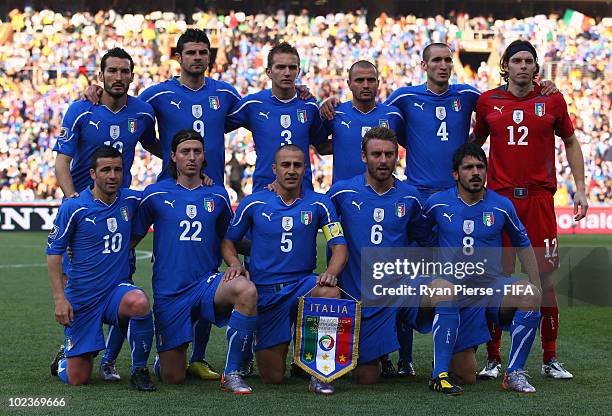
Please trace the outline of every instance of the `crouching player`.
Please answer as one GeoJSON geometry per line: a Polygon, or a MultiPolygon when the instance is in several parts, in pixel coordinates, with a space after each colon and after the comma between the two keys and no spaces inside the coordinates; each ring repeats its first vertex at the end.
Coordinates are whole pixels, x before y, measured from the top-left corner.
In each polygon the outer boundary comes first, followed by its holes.
{"type": "Polygon", "coordinates": [[[451,375],[465,384],[474,384],[476,377],[475,347],[490,339],[486,322],[487,316],[511,334],[510,359],[502,386],[506,390],[527,393],[536,392],[527,379],[524,367],[539,325],[540,283],[535,255],[525,230],[510,200],[484,187],[487,167],[486,155],[478,145],[465,143],[453,155],[453,175],[457,185],[453,188],[438,193],[429,198],[423,210],[430,223],[438,226],[438,241],[443,258],[466,262],[486,262],[485,272],[453,282],[466,288],[477,289],[479,293],[472,294],[462,290],[461,325],[451,368],[451,375]],[[530,281],[513,277],[506,277],[501,274],[502,234],[506,230],[514,246],[518,248],[518,255],[530,281]]]}
{"type": "Polygon", "coordinates": [[[164,383],[180,384],[186,379],[186,350],[193,337],[192,324],[199,319],[205,319],[219,326],[227,325],[228,352],[225,370],[221,382],[222,389],[237,394],[249,394],[253,392],[240,376],[240,365],[251,351],[256,318],[257,293],[255,287],[249,280],[246,274],[217,272],[221,262],[220,245],[232,216],[232,211],[226,191],[220,186],[203,187],[201,176],[205,164],[204,143],[199,133],[190,129],[179,131],[172,139],[169,172],[172,177],[147,187],[143,194],[133,232],[133,239],[135,244],[145,236],[150,226],[154,226],[154,245],[153,286],[156,341],[159,358],[155,364],[155,371],[164,383]]]}
{"type": "Polygon", "coordinates": [[[65,327],[65,345],[61,348],[52,365],[51,372],[66,383],[74,385],[85,384],[90,379],[94,356],[105,347],[104,342],[103,323],[118,326],[127,337],[131,347],[132,365],[131,384],[138,390],[155,391],[147,369],[147,362],[153,340],[153,322],[148,299],[141,289],[128,282],[130,273],[128,259],[132,224],[140,198],[140,192],[121,188],[123,160],[120,151],[110,146],[104,146],[93,152],[90,173],[94,186],[85,190],[77,197],[66,200],[59,209],[52,231],[49,235],[47,253],[48,273],[52,288],[55,305],[55,319],[65,327]],[[62,270],[62,257],[69,245],[72,249],[72,258],[67,268],[67,283],[64,289],[62,270]]]}
{"type": "MultiPolygon", "coordinates": [[[[222,245],[224,259],[230,267],[226,273],[231,277],[245,272],[237,256],[236,244],[250,231],[252,238],[250,276],[257,287],[258,299],[258,319],[255,349],[260,376],[265,384],[280,384],[283,379],[288,348],[296,318],[298,298],[309,293],[314,297],[338,298],[337,277],[346,262],[347,251],[342,231],[332,204],[326,196],[304,188],[302,183],[306,167],[304,152],[297,146],[289,144],[279,148],[275,153],[273,168],[276,179],[278,193],[265,190],[253,194],[243,199],[238,208],[235,217],[222,245]],[[318,276],[312,273],[316,266],[316,239],[319,228],[323,230],[332,252],[327,269],[318,276]]],[[[333,387],[312,377],[308,389],[318,394],[334,394],[333,387]]]]}
{"type": "MultiPolygon", "coordinates": [[[[365,173],[333,185],[329,193],[341,219],[350,254],[346,269],[340,275],[339,285],[352,296],[361,299],[372,296],[361,293],[364,289],[361,283],[362,248],[391,247],[408,247],[413,238],[424,238],[422,212],[416,188],[396,179],[393,175],[398,156],[398,143],[395,133],[388,128],[376,127],[368,131],[362,139],[362,159],[366,166],[365,173]]],[[[358,384],[370,384],[378,382],[381,371],[381,357],[398,349],[396,330],[396,317],[399,310],[410,325],[421,332],[433,331],[434,349],[434,366],[430,388],[448,395],[459,395],[463,393],[462,388],[451,380],[448,374],[459,323],[458,309],[453,305],[453,296],[444,293],[449,291],[451,284],[445,280],[423,277],[410,281],[416,287],[427,285],[437,295],[427,296],[409,296],[406,301],[409,307],[400,309],[396,307],[363,307],[359,343],[359,355],[358,364],[352,375],[358,384]]]]}

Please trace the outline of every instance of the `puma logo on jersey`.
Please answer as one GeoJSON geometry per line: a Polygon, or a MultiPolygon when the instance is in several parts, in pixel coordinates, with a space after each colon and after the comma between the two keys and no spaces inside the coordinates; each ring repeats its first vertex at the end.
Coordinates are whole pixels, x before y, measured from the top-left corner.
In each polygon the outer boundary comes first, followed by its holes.
{"type": "Polygon", "coordinates": [[[352,201],[352,204],[356,206],[358,209],[359,211],[361,208],[361,204],[362,206],[363,202],[359,203],[355,202],[357,201],[352,201]]]}
{"type": "Polygon", "coordinates": [[[92,217],[94,218],[85,218],[86,223],[87,222],[91,222],[94,226],[96,225],[95,222],[96,217],[92,217]]]}
{"type": "Polygon", "coordinates": [[[450,221],[448,222],[452,222],[452,219],[451,219],[454,214],[451,214],[443,213],[443,216],[447,218],[450,221]]]}
{"type": "Polygon", "coordinates": [[[350,128],[350,123],[353,121],[344,122],[346,121],[341,121],[341,125],[345,125],[348,128],[350,128]]]}
{"type": "Polygon", "coordinates": [[[424,102],[420,104],[416,102],[414,104],[413,102],[414,106],[420,108],[423,112],[424,110],[424,106],[425,102],[424,102]]]}
{"type": "Polygon", "coordinates": [[[164,200],[164,203],[170,205],[173,209],[174,207],[174,205],[173,205],[175,201],[175,200],[170,201],[166,200],[164,200]]]}
{"type": "Polygon", "coordinates": [[[268,120],[269,118],[269,114],[270,112],[265,113],[260,111],[259,114],[260,115],[264,117],[268,120]]]}
{"type": "Polygon", "coordinates": [[[264,212],[262,212],[262,216],[266,217],[271,223],[271,217],[272,213],[268,214],[264,212]]]}
{"type": "Polygon", "coordinates": [[[502,112],[502,108],[503,110],[504,106],[499,107],[495,106],[493,107],[495,111],[496,110],[500,112],[501,115],[502,112]]]}
{"type": "Polygon", "coordinates": [[[100,121],[99,121],[96,123],[92,122],[94,121],[89,120],[89,124],[95,126],[98,131],[99,129],[99,125],[100,121]]]}
{"type": "Polygon", "coordinates": [[[178,101],[178,103],[171,100],[170,103],[172,105],[176,106],[178,110],[179,109],[180,111],[180,105],[182,101],[178,101]]]}

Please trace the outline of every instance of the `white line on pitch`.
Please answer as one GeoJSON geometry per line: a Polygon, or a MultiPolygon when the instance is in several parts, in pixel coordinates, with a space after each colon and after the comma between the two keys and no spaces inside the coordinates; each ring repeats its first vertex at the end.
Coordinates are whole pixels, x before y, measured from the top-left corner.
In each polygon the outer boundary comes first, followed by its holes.
{"type": "MultiPolygon", "coordinates": [[[[32,263],[28,264],[10,264],[0,265],[0,269],[20,268],[24,268],[33,267],[31,268],[40,267],[45,267],[48,265],[45,263],[32,263]]],[[[153,252],[141,250],[136,250],[136,255],[137,253],[136,259],[139,260],[150,259],[153,252]]]]}

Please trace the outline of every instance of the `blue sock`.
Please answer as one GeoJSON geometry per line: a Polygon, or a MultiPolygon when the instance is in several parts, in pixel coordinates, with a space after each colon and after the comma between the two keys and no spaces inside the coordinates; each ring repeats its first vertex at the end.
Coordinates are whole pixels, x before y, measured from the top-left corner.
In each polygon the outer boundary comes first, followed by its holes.
{"type": "Polygon", "coordinates": [[[233,309],[229,322],[227,331],[228,349],[225,369],[223,373],[228,374],[239,371],[242,363],[249,359],[248,357],[252,354],[252,349],[253,335],[257,321],[257,316],[246,316],[233,309]]]}
{"type": "Polygon", "coordinates": [[[103,356],[100,361],[100,363],[105,363],[110,362],[116,360],[120,352],[125,338],[120,329],[112,324],[107,327],[109,328],[106,342],[105,351],[103,356]]]}
{"type": "Polygon", "coordinates": [[[58,378],[63,382],[66,384],[69,384],[68,377],[68,372],[67,370],[68,366],[68,362],[67,358],[64,358],[59,361],[58,366],[58,378]]]}
{"type": "Polygon", "coordinates": [[[398,340],[400,346],[399,349],[399,360],[406,362],[412,362],[413,360],[412,354],[413,346],[413,329],[406,322],[402,314],[398,314],[396,325],[398,340]]]}
{"type": "Polygon", "coordinates": [[[452,302],[445,301],[437,304],[435,308],[435,315],[432,327],[434,346],[434,366],[432,376],[433,379],[443,372],[448,372],[449,365],[451,361],[455,344],[457,337],[460,318],[458,309],[454,307],[452,302]]]}
{"type": "Polygon", "coordinates": [[[132,372],[134,372],[136,368],[142,368],[147,367],[148,358],[152,347],[154,328],[152,314],[150,311],[147,315],[140,317],[131,317],[129,323],[127,337],[131,349],[132,367],[132,372]]]}
{"type": "Polygon", "coordinates": [[[155,358],[153,366],[154,373],[158,379],[159,380],[161,381],[161,375],[160,362],[159,355],[156,355],[155,358]]]}
{"type": "Polygon", "coordinates": [[[509,357],[509,363],[507,369],[507,374],[518,370],[523,370],[535,337],[540,321],[541,315],[539,311],[528,311],[516,310],[510,329],[511,339],[511,343],[509,357]]]}
{"type": "Polygon", "coordinates": [[[211,324],[208,320],[200,319],[193,324],[193,332],[192,353],[189,362],[190,363],[198,361],[201,361],[205,359],[205,354],[211,331],[211,324]]]}

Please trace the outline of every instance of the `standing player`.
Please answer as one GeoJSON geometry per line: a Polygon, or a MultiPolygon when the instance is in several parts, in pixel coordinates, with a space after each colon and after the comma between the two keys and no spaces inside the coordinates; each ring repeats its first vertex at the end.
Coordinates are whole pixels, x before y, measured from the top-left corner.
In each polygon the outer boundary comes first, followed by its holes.
{"type": "MultiPolygon", "coordinates": [[[[272,167],[277,185],[277,193],[266,190],[254,193],[242,200],[236,212],[235,218],[222,244],[223,257],[230,268],[227,273],[230,277],[244,271],[237,256],[236,244],[250,231],[252,241],[250,271],[250,277],[257,287],[258,299],[258,317],[255,349],[259,372],[263,382],[269,384],[280,384],[283,379],[288,348],[296,318],[298,298],[309,293],[315,297],[339,297],[336,278],[346,263],[347,251],[341,227],[336,217],[335,209],[327,196],[316,193],[302,186],[306,168],[304,151],[296,145],[288,144],[276,150],[272,167]],[[326,270],[318,276],[312,273],[316,266],[316,241],[318,229],[322,229],[332,253],[326,270]]],[[[329,383],[324,383],[312,377],[309,386],[309,391],[326,395],[334,394],[334,390],[329,383]]]]}
{"type": "MultiPolygon", "coordinates": [[[[128,95],[129,86],[133,79],[133,70],[134,66],[131,56],[122,48],[113,48],[102,57],[98,78],[103,84],[103,90],[100,100],[100,105],[95,105],[85,100],[73,102],[65,114],[59,136],[53,150],[57,152],[55,171],[59,184],[66,198],[76,197],[93,183],[89,173],[91,157],[95,150],[104,145],[109,145],[121,151],[123,161],[123,179],[121,186],[126,188],[130,186],[132,177],[130,171],[134,157],[138,141],[148,150],[153,152],[155,135],[154,125],[155,121],[152,107],[133,97],[128,95]]],[[[110,325],[104,354],[100,362],[100,375],[104,381],[118,381],[120,377],[114,364],[123,343],[123,336],[118,329],[110,325]]],[[[66,263],[70,259],[65,257],[66,263]]]]}
{"type": "Polygon", "coordinates": [[[135,243],[145,236],[150,226],[154,226],[154,249],[153,284],[156,337],[159,360],[156,364],[156,372],[165,383],[174,384],[182,383],[186,375],[186,350],[189,342],[193,342],[192,321],[203,319],[219,326],[227,325],[228,350],[226,365],[221,385],[222,389],[237,394],[249,394],[253,392],[239,374],[241,364],[251,352],[253,333],[257,319],[256,313],[257,297],[256,289],[245,274],[229,273],[225,275],[217,271],[221,261],[220,244],[230,222],[232,212],[227,193],[222,186],[202,186],[201,174],[205,159],[203,139],[198,132],[189,129],[179,131],[172,141],[169,173],[172,177],[149,186],[144,191],[133,231],[135,243]]]}
{"type": "Polygon", "coordinates": [[[436,194],[429,198],[423,209],[425,217],[436,227],[442,260],[483,265],[482,270],[454,281],[474,290],[490,290],[492,294],[461,295],[461,327],[451,368],[452,377],[471,383],[475,382],[475,347],[489,338],[486,322],[487,315],[495,322],[511,332],[510,361],[502,386],[505,390],[534,394],[535,389],[528,383],[524,367],[535,336],[540,319],[539,307],[540,295],[540,284],[535,256],[526,232],[509,200],[484,187],[487,168],[487,160],[483,150],[474,143],[462,145],[455,153],[452,162],[456,187],[436,194]],[[529,281],[502,275],[502,235],[504,231],[509,236],[529,277],[529,281]]]}
{"type": "MultiPolygon", "coordinates": [[[[554,209],[553,196],[556,191],[555,150],[555,135],[562,137],[567,157],[577,190],[573,197],[575,222],[585,217],[588,207],[585,191],[583,155],[567,110],[562,94],[558,93],[548,96],[542,95],[542,88],[534,84],[533,80],[539,70],[536,50],[528,41],[516,40],[507,47],[500,61],[501,75],[508,84],[487,92],[478,100],[476,123],[474,133],[478,144],[482,145],[490,134],[490,168],[488,172],[488,182],[490,187],[511,200],[519,216],[525,224],[532,242],[537,251],[538,263],[543,290],[541,311],[542,315],[541,336],[543,355],[542,375],[556,379],[570,379],[574,376],[557,361],[556,343],[559,324],[557,302],[551,273],[559,266],[556,219],[554,209]]],[[[496,377],[500,367],[499,337],[495,337],[494,342],[488,346],[488,364],[480,374],[486,377],[496,377]]],[[[504,265],[508,272],[514,271],[514,256],[504,265]]]]}
{"type": "Polygon", "coordinates": [[[384,127],[389,128],[395,132],[397,136],[403,137],[404,125],[404,120],[398,109],[376,102],[379,83],[377,68],[370,62],[362,60],[354,63],[349,69],[347,84],[352,94],[352,100],[340,104],[335,111],[335,117],[331,120],[325,120],[322,132],[325,137],[331,135],[331,140],[324,141],[317,146],[320,154],[334,154],[333,175],[333,182],[349,179],[364,172],[364,166],[360,163],[355,163],[361,159],[361,140],[365,133],[373,127],[384,127]]]}
{"type": "MultiPolygon", "coordinates": [[[[350,254],[348,264],[339,277],[339,285],[352,296],[362,300],[361,269],[361,254],[363,248],[392,247],[408,247],[412,239],[421,237],[421,205],[415,188],[394,178],[393,173],[398,158],[398,144],[396,136],[390,129],[377,127],[367,131],[362,140],[362,159],[366,166],[366,172],[351,179],[334,183],[329,193],[340,215],[350,254]]],[[[448,373],[459,325],[459,314],[456,307],[452,307],[452,296],[435,295],[431,296],[410,296],[407,302],[411,305],[404,311],[410,326],[424,332],[433,331],[434,351],[434,368],[430,385],[432,389],[450,395],[460,395],[464,391],[449,378],[448,373]]],[[[371,384],[377,382],[381,371],[379,359],[398,348],[395,332],[397,309],[392,307],[363,307],[359,344],[359,362],[353,374],[359,384],[371,384]]],[[[441,279],[423,278],[412,282],[442,291],[451,289],[451,284],[441,279]]]]}
{"type": "Polygon", "coordinates": [[[275,180],[272,168],[275,153],[280,145],[295,144],[306,154],[305,177],[304,186],[313,190],[309,153],[309,144],[317,144],[322,124],[317,104],[313,98],[305,100],[298,96],[295,83],[300,70],[298,51],[286,42],[273,47],[269,52],[266,73],[272,82],[272,88],[245,97],[236,104],[227,118],[225,130],[230,131],[243,126],[252,132],[257,154],[256,164],[253,179],[253,192],[261,191],[275,180]]]}
{"type": "Polygon", "coordinates": [[[126,333],[131,348],[132,364],[131,384],[138,390],[147,391],[155,390],[147,369],[147,362],[153,338],[153,322],[148,300],[144,292],[128,281],[130,271],[128,262],[129,242],[133,218],[140,200],[140,193],[126,189],[120,189],[124,162],[121,153],[111,146],[103,146],[92,154],[90,174],[94,186],[82,191],[80,196],[65,200],[58,212],[53,229],[49,235],[47,252],[48,272],[54,297],[56,321],[65,326],[65,342],[52,365],[51,372],[67,384],[82,385],[89,380],[95,355],[104,348],[102,323],[112,324],[126,333]],[[65,289],[62,273],[62,256],[70,245],[73,257],[65,269],[68,279],[65,289]]]}

